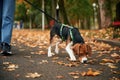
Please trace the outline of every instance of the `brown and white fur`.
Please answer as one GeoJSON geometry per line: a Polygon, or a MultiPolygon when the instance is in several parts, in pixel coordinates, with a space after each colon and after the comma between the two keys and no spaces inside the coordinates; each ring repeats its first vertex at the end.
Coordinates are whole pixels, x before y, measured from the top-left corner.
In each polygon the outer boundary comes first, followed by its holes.
{"type": "Polygon", "coordinates": [[[67,52],[69,55],[71,61],[76,61],[75,53],[76,54],[77,54],[81,63],[85,63],[88,59],[87,60],[88,55],[91,55],[92,51],[91,52],[91,47],[89,45],[85,44],[85,43],[78,29],[74,27],[72,27],[72,28],[66,25],[64,25],[60,23],[55,23],[55,24],[52,28],[50,32],[50,46],[48,48],[48,57],[51,57],[53,55],[51,51],[51,47],[53,46],[53,38],[56,34],[61,40],[59,40],[56,44],[55,48],[55,52],[58,54],[59,53],[59,49],[58,46],[63,40],[66,41],[66,48],[65,48],[67,52]],[[63,25],[62,32],[61,30],[61,26],[63,25]],[[70,32],[71,29],[71,34],[70,32]],[[72,37],[71,35],[72,32],[72,37]]]}

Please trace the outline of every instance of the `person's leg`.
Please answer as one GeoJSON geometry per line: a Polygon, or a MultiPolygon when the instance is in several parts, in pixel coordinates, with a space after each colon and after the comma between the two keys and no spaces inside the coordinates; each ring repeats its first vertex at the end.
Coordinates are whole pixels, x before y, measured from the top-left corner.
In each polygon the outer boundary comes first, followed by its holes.
{"type": "Polygon", "coordinates": [[[3,0],[3,4],[2,17],[2,21],[1,34],[2,34],[1,37],[1,43],[2,49],[1,53],[7,55],[12,54],[11,51],[11,46],[10,46],[12,34],[13,25],[14,19],[15,4],[15,0],[3,0]]]}
{"type": "Polygon", "coordinates": [[[14,19],[15,3],[15,0],[3,0],[3,8],[2,21],[2,37],[1,42],[3,42],[9,44],[10,44],[11,41],[12,31],[14,19]]]}
{"type": "Polygon", "coordinates": [[[2,14],[3,4],[3,0],[0,0],[0,44],[1,42],[1,33],[2,21],[2,14]]]}

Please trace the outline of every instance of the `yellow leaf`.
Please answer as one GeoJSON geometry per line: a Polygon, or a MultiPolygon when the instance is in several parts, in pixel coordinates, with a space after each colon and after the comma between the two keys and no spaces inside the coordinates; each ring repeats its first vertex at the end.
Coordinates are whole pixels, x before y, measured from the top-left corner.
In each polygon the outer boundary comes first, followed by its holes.
{"type": "Polygon", "coordinates": [[[4,65],[6,65],[10,64],[10,62],[3,62],[4,65]]]}
{"type": "Polygon", "coordinates": [[[30,78],[37,78],[42,76],[42,74],[38,74],[37,72],[33,73],[27,73],[27,75],[25,75],[25,77],[30,78]]]}
{"type": "Polygon", "coordinates": [[[80,74],[83,76],[87,75],[86,74],[86,72],[81,72],[80,74]]]}
{"type": "Polygon", "coordinates": [[[113,63],[115,62],[111,59],[103,59],[101,60],[105,63],[113,63]]]}
{"type": "Polygon", "coordinates": [[[120,55],[116,53],[111,54],[111,56],[115,58],[120,58],[120,55]]]}
{"type": "Polygon", "coordinates": [[[107,66],[113,69],[117,68],[117,66],[113,65],[109,65],[107,66]]]}
{"type": "Polygon", "coordinates": [[[81,75],[84,76],[97,76],[98,75],[102,73],[99,71],[93,71],[90,67],[87,72],[82,72],[81,75]]]}
{"type": "Polygon", "coordinates": [[[58,61],[60,62],[57,62],[57,64],[62,65],[66,64],[62,61],[58,61]]]}
{"type": "Polygon", "coordinates": [[[61,79],[65,77],[61,75],[60,75],[55,77],[58,79],[61,79]]]}
{"type": "Polygon", "coordinates": [[[71,72],[67,74],[74,75],[79,75],[79,72],[75,71],[77,72],[71,72]]]}
{"type": "Polygon", "coordinates": [[[71,77],[75,78],[73,79],[77,79],[81,76],[75,76],[77,75],[71,77]]]}

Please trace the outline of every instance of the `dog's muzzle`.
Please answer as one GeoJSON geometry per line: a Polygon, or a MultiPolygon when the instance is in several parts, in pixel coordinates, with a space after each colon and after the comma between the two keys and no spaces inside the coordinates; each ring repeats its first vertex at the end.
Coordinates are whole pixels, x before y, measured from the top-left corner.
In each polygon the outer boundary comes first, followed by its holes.
{"type": "Polygon", "coordinates": [[[83,57],[81,61],[81,63],[86,63],[87,61],[87,57],[83,57]]]}

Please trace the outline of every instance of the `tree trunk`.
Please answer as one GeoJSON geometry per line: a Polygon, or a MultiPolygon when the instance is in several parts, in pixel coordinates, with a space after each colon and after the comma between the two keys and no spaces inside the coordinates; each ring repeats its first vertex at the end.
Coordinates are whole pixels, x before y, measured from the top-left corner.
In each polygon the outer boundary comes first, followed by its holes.
{"type": "Polygon", "coordinates": [[[89,29],[90,29],[91,24],[90,23],[90,18],[91,20],[90,15],[87,19],[86,17],[86,28],[89,29]]]}
{"type": "Polygon", "coordinates": [[[98,0],[100,11],[100,15],[101,25],[100,23],[101,28],[108,27],[111,23],[111,12],[110,8],[111,10],[110,0],[105,1],[107,0],[98,0]],[[109,4],[109,5],[108,6],[108,4],[109,4]],[[108,10],[108,8],[109,8],[109,9],[108,10]]]}
{"type": "MultiPolygon", "coordinates": [[[[46,21],[49,29],[51,26],[49,25],[51,18],[49,18],[49,17],[45,15],[46,21]]],[[[47,0],[45,0],[44,6],[45,5],[44,7],[46,8],[44,8],[45,12],[48,12],[47,7],[47,0]]],[[[54,16],[51,14],[53,14],[51,10],[49,14],[49,15],[54,16]]],[[[50,9],[52,9],[52,3],[50,6],[50,9]]]]}
{"type": "Polygon", "coordinates": [[[120,1],[116,6],[116,21],[120,21],[120,1]]]}
{"type": "Polygon", "coordinates": [[[56,5],[56,0],[52,0],[52,4],[51,2],[52,7],[51,5],[52,13],[51,11],[52,17],[56,18],[55,17],[55,11],[56,7],[55,9],[56,5]]]}
{"type": "Polygon", "coordinates": [[[100,8],[98,6],[97,13],[98,13],[97,16],[98,28],[101,29],[102,28],[101,25],[101,21],[100,12],[100,8]]]}
{"type": "Polygon", "coordinates": [[[81,19],[81,29],[85,29],[85,24],[84,26],[85,19],[81,19]]]}
{"type": "Polygon", "coordinates": [[[64,0],[59,0],[59,3],[58,3],[60,7],[60,11],[62,15],[62,16],[65,24],[71,25],[70,24],[68,20],[67,14],[64,6],[64,0]]]}

